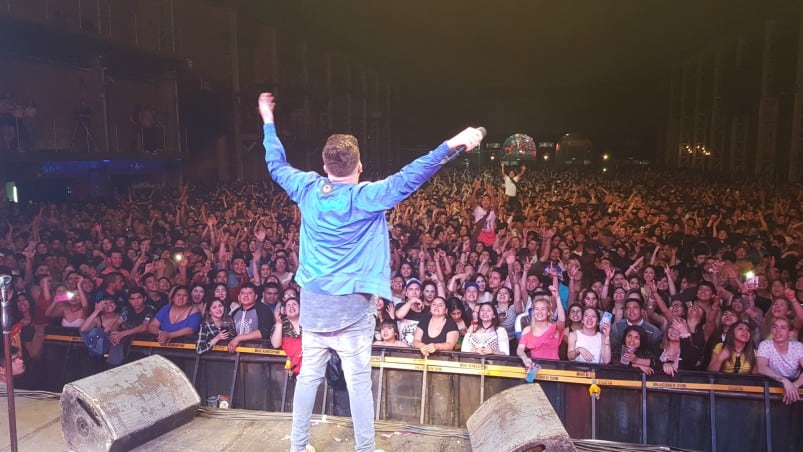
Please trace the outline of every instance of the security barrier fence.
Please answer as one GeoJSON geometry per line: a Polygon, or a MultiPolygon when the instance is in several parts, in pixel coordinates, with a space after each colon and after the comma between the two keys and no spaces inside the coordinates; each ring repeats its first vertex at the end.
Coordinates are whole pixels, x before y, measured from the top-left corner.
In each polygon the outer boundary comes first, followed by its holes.
{"type": "MultiPolygon", "coordinates": [[[[789,406],[782,404],[782,387],[764,377],[698,372],[681,372],[674,378],[657,374],[648,377],[628,368],[584,364],[564,361],[540,361],[542,368],[536,378],[571,436],[634,443],[668,445],[687,449],[717,451],[774,451],[798,450],[803,441],[803,401],[789,406]]],[[[376,419],[415,423],[464,427],[467,419],[483,401],[512,386],[526,383],[524,369],[517,357],[491,356],[463,353],[439,353],[425,360],[417,350],[375,347],[372,359],[376,419]]],[[[233,407],[278,412],[291,412],[294,378],[286,369],[286,358],[283,351],[270,348],[266,343],[250,343],[230,353],[225,346],[216,346],[204,355],[197,355],[194,342],[174,342],[164,346],[151,339],[135,339],[131,345],[129,360],[153,354],[164,355],[183,369],[203,400],[210,396],[227,395],[233,407]]],[[[60,331],[46,335],[45,374],[44,389],[58,392],[65,383],[105,369],[102,360],[90,358],[80,337],[60,331]]],[[[324,382],[319,391],[315,412],[348,416],[348,398],[344,382],[324,382]]],[[[516,413],[499,413],[501,419],[516,413]]]]}

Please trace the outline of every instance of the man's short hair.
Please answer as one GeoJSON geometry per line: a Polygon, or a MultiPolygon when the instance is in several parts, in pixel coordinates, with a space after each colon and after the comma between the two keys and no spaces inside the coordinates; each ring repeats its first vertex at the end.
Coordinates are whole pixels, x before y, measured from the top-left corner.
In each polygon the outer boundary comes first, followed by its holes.
{"type": "Polygon", "coordinates": [[[267,289],[274,289],[277,291],[277,295],[280,291],[281,293],[281,287],[278,283],[271,281],[269,281],[264,283],[261,287],[261,292],[263,292],[267,289]]]}
{"type": "Polygon", "coordinates": [[[250,282],[246,282],[240,286],[240,292],[244,289],[250,289],[253,293],[257,294],[258,293],[258,289],[254,284],[250,282]]]}
{"type": "Polygon", "coordinates": [[[155,274],[151,272],[147,272],[147,273],[142,274],[140,278],[140,282],[141,284],[145,284],[145,281],[149,278],[153,277],[156,278],[156,276],[155,274]]]}
{"type": "Polygon", "coordinates": [[[360,160],[360,154],[357,138],[351,135],[339,134],[333,134],[327,140],[322,152],[322,159],[328,173],[337,177],[344,177],[352,175],[356,169],[357,165],[360,160]]]}

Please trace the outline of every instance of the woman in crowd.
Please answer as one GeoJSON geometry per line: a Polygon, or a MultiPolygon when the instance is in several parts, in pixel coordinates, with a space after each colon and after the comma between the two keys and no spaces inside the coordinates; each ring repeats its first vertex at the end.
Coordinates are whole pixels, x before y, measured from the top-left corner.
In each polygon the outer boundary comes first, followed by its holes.
{"type": "Polygon", "coordinates": [[[202,354],[208,351],[215,345],[222,341],[227,341],[236,334],[236,328],[234,328],[232,319],[228,314],[224,302],[215,298],[206,303],[204,310],[204,321],[200,327],[196,348],[197,354],[202,354]]]}
{"type": "Polygon", "coordinates": [[[509,355],[509,339],[505,328],[500,325],[496,308],[492,303],[481,303],[479,306],[478,317],[478,323],[471,326],[466,334],[461,347],[461,351],[489,355],[509,355]]]}
{"type": "Polygon", "coordinates": [[[586,363],[607,364],[611,361],[610,323],[606,323],[600,326],[598,311],[591,307],[586,307],[582,312],[582,328],[570,332],[568,336],[568,348],[567,355],[570,360],[586,363]]]}
{"type": "Polygon", "coordinates": [[[199,311],[189,303],[189,293],[185,286],[176,286],[171,291],[169,297],[170,303],[159,310],[154,318],[149,324],[148,331],[152,334],[157,335],[157,339],[160,344],[164,346],[172,340],[177,338],[195,335],[199,329],[202,317],[199,311]]]}
{"type": "Polygon", "coordinates": [[[278,279],[283,288],[286,288],[294,276],[293,272],[289,270],[288,262],[286,258],[282,256],[279,256],[274,259],[273,264],[273,273],[278,279]]]}
{"type": "Polygon", "coordinates": [[[713,349],[719,344],[725,343],[727,334],[730,329],[739,319],[732,307],[725,307],[720,310],[718,325],[715,327],[714,331],[705,344],[703,359],[703,367],[707,367],[710,361],[713,349]]]}
{"type": "Polygon", "coordinates": [[[514,290],[504,286],[499,288],[493,298],[492,302],[498,315],[496,315],[499,325],[504,328],[509,339],[514,338],[515,330],[514,332],[515,321],[517,314],[516,305],[522,303],[515,298],[520,298],[520,291],[517,283],[514,290]]]}
{"type": "Polygon", "coordinates": [[[533,364],[533,359],[542,359],[559,360],[558,351],[565,326],[565,316],[562,304],[558,294],[558,288],[554,285],[549,287],[553,294],[536,296],[533,301],[530,325],[523,329],[517,349],[517,354],[522,360],[526,368],[530,369],[533,364]],[[551,322],[553,305],[558,313],[556,322],[551,322]]]}
{"type": "Polygon", "coordinates": [[[648,375],[652,375],[654,372],[655,359],[649,348],[649,342],[646,332],[640,327],[636,325],[630,325],[623,331],[623,345],[620,351],[613,351],[612,361],[618,365],[633,367],[648,375]]]}
{"type": "Polygon", "coordinates": [[[95,309],[83,323],[79,329],[80,333],[87,333],[94,328],[102,329],[107,341],[110,334],[118,329],[120,322],[120,315],[115,311],[116,306],[113,300],[105,298],[95,303],[95,309]]]}
{"type": "Polygon", "coordinates": [[[642,295],[646,299],[647,297],[647,290],[644,290],[648,287],[652,287],[654,291],[657,287],[657,268],[652,265],[646,265],[641,271],[641,276],[640,283],[642,295]]]}
{"type": "Polygon", "coordinates": [[[624,308],[627,292],[625,288],[621,286],[614,286],[612,293],[611,301],[613,317],[613,322],[616,322],[620,320],[624,317],[624,308]]]}
{"type": "Polygon", "coordinates": [[[559,348],[559,355],[561,360],[568,360],[568,339],[571,332],[580,330],[583,326],[583,315],[584,307],[579,303],[573,303],[568,307],[567,316],[566,327],[564,331],[564,337],[559,348]]]}
{"type": "Polygon", "coordinates": [[[574,303],[569,306],[566,330],[567,337],[568,337],[568,333],[579,330],[583,328],[583,313],[585,309],[580,303],[574,303]]]}
{"type": "Polygon", "coordinates": [[[583,289],[580,291],[579,302],[584,308],[600,309],[599,297],[596,292],[591,289],[583,289]]]}
{"type": "Polygon", "coordinates": [[[374,345],[379,346],[400,347],[409,348],[409,345],[405,342],[399,339],[399,332],[395,321],[388,319],[380,323],[380,338],[374,342],[374,345]]]}
{"type": "Polygon", "coordinates": [[[454,349],[459,337],[457,326],[447,314],[446,301],[441,297],[436,297],[433,301],[430,307],[430,316],[423,318],[417,325],[413,343],[413,347],[419,349],[425,358],[438,351],[450,351],[454,349]]]}
{"type": "Polygon", "coordinates": [[[463,303],[459,298],[453,297],[448,300],[447,308],[450,318],[454,321],[458,328],[459,336],[456,347],[461,347],[465,336],[468,330],[468,327],[471,323],[471,319],[467,317],[463,303]]]}
{"type": "Polygon", "coordinates": [[[235,309],[239,307],[239,303],[230,299],[228,286],[224,283],[214,283],[213,286],[212,295],[212,299],[221,301],[226,308],[227,315],[232,313],[235,309]]]}
{"type": "Polygon", "coordinates": [[[710,372],[717,372],[741,374],[751,374],[755,368],[756,358],[756,354],[753,342],[751,336],[751,328],[748,323],[741,321],[737,321],[728,328],[724,341],[715,345],[707,369],[710,372]]]}
{"type": "Polygon", "coordinates": [[[492,298],[492,294],[488,292],[487,279],[483,273],[477,272],[471,276],[470,280],[476,284],[478,289],[478,303],[489,302],[492,298]]]}
{"type": "Polygon", "coordinates": [[[376,325],[374,334],[375,340],[381,340],[381,326],[383,322],[387,320],[391,321],[395,324],[396,321],[395,316],[395,307],[391,301],[388,301],[378,296],[377,295],[374,299],[376,307],[376,325]]]}
{"type": "Polygon", "coordinates": [[[703,356],[703,350],[695,344],[686,322],[680,318],[675,318],[664,336],[662,347],[662,352],[658,360],[662,367],[663,372],[670,376],[675,376],[678,370],[699,370],[703,356]]]}
{"type": "Polygon", "coordinates": [[[757,369],[759,373],[775,380],[782,384],[784,389],[783,403],[789,404],[799,400],[798,390],[803,384],[803,343],[795,340],[790,340],[790,333],[792,329],[791,321],[785,318],[779,317],[774,319],[771,332],[772,337],[761,342],[759,346],[756,358],[757,369]]]}
{"type": "Polygon", "coordinates": [[[428,279],[424,279],[421,284],[421,292],[422,296],[421,298],[423,302],[425,307],[429,307],[436,296],[444,297],[444,293],[439,293],[438,289],[438,285],[433,281],[428,279]]]}
{"type": "Polygon", "coordinates": [[[282,291],[281,298],[282,301],[287,300],[293,298],[298,299],[300,295],[299,290],[292,280],[287,287],[282,291]]]}
{"type": "Polygon", "coordinates": [[[289,362],[289,366],[288,370],[298,376],[302,363],[302,350],[301,346],[302,330],[299,317],[300,313],[300,301],[296,298],[288,298],[282,301],[282,306],[274,310],[274,318],[275,322],[271,336],[271,343],[274,348],[281,348],[285,353],[289,362]]]}
{"type": "MultiPolygon", "coordinates": [[[[86,295],[82,289],[75,292],[71,292],[62,284],[58,284],[54,290],[55,294],[53,301],[48,308],[45,314],[47,318],[59,320],[62,327],[75,328],[80,328],[88,316],[88,303],[86,295]]],[[[49,295],[43,293],[46,297],[49,295]]]]}

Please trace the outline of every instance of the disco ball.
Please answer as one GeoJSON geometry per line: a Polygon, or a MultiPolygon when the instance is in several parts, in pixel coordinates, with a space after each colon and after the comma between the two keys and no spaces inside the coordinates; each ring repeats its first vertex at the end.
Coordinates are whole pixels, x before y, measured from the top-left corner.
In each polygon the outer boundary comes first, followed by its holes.
{"type": "Polygon", "coordinates": [[[502,149],[505,154],[509,156],[519,157],[523,156],[530,157],[535,157],[537,154],[537,146],[533,139],[529,136],[524,134],[519,134],[517,133],[507,138],[502,145],[502,149]]]}

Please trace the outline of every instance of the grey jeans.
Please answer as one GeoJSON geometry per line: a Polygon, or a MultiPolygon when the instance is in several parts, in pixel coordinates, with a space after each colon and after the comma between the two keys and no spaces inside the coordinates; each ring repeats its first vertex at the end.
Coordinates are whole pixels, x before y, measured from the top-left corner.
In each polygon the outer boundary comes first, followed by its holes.
{"type": "Polygon", "coordinates": [[[375,451],[374,414],[370,361],[375,323],[375,317],[369,314],[349,326],[334,332],[313,332],[305,330],[302,335],[303,362],[296,383],[293,405],[293,421],[291,439],[292,450],[303,450],[310,440],[310,420],[319,386],[324,377],[331,350],[335,351],[340,357],[349,395],[350,406],[354,428],[355,451],[375,451]]]}

